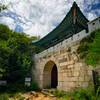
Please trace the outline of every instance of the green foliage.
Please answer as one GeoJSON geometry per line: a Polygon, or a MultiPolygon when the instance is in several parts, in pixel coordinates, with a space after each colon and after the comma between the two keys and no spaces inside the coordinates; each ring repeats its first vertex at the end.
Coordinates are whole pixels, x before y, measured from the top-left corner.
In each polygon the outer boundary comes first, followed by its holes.
{"type": "Polygon", "coordinates": [[[30,86],[31,87],[25,86],[25,90],[28,91],[40,91],[41,90],[36,82],[32,82],[30,86]]]}
{"type": "Polygon", "coordinates": [[[2,88],[0,88],[0,89],[2,92],[3,94],[3,91],[13,95],[14,94],[21,92],[22,93],[29,91],[40,91],[42,89],[39,88],[37,83],[33,82],[32,82],[30,86],[25,86],[23,81],[23,83],[22,84],[21,80],[20,82],[15,82],[17,83],[13,84],[12,83],[7,85],[7,88],[6,86],[4,91],[4,87],[2,88]]]}
{"type": "Polygon", "coordinates": [[[86,90],[82,89],[78,90],[80,91],[74,92],[73,96],[75,100],[89,100],[88,94],[86,90]]]}
{"type": "Polygon", "coordinates": [[[85,59],[85,62],[90,65],[95,66],[99,65],[100,63],[100,43],[99,45],[100,41],[100,29],[97,30],[93,32],[88,36],[81,41],[80,44],[80,45],[77,51],[80,55],[81,60],[82,59],[85,59]]]}
{"type": "Polygon", "coordinates": [[[0,4],[0,12],[3,10],[7,9],[7,6],[6,6],[2,4],[0,4]]]}
{"type": "Polygon", "coordinates": [[[66,93],[63,97],[59,98],[62,100],[73,100],[73,95],[70,93],[66,93]]]}
{"type": "Polygon", "coordinates": [[[55,90],[53,94],[55,95],[53,96],[59,97],[63,97],[64,96],[64,92],[62,91],[55,90]]]}
{"type": "Polygon", "coordinates": [[[24,100],[24,96],[23,98],[19,93],[10,93],[12,94],[8,93],[3,93],[5,94],[0,94],[0,100],[10,100],[8,99],[13,98],[13,100],[17,100],[16,99],[20,100],[24,100]]]}
{"type": "Polygon", "coordinates": [[[3,75],[2,73],[6,71],[5,70],[1,68],[0,69],[0,73],[1,71],[0,77],[4,76],[3,75]]]}
{"type": "Polygon", "coordinates": [[[19,100],[24,100],[24,96],[23,98],[19,93],[11,93],[13,94],[9,94],[9,98],[13,98],[14,100],[18,99],[19,100]]]}
{"type": "Polygon", "coordinates": [[[94,86],[92,86],[87,89],[88,90],[83,89],[79,89],[79,90],[72,93],[68,93],[61,95],[59,95],[59,93],[62,94],[60,92],[62,91],[57,92],[59,91],[57,91],[55,96],[58,97],[60,97],[60,100],[68,100],[66,99],[71,100],[100,100],[100,93],[99,95],[100,91],[100,89],[99,87],[96,93],[95,92],[94,86]]]}
{"type": "MultiPolygon", "coordinates": [[[[40,91],[42,89],[39,88],[37,83],[33,82],[32,82],[30,86],[25,86],[24,83],[18,82],[14,83],[16,84],[8,84],[6,92],[11,94],[14,93],[14,94],[18,92],[22,92],[33,91],[40,91]]],[[[5,89],[3,88],[1,89],[0,90],[5,89]]]]}
{"type": "Polygon", "coordinates": [[[97,93],[100,93],[100,90],[98,90],[95,94],[95,90],[93,86],[89,87],[86,91],[85,89],[81,89],[78,91],[73,93],[73,99],[76,100],[100,100],[100,95],[97,93]]]}
{"type": "Polygon", "coordinates": [[[0,94],[0,100],[9,100],[9,98],[8,94],[0,94]]]}
{"type": "Polygon", "coordinates": [[[24,84],[21,83],[21,82],[17,82],[13,84],[12,83],[7,85],[7,86],[6,90],[7,88],[6,92],[8,93],[12,93],[10,94],[20,92],[24,92],[25,90],[24,84]]]}
{"type": "MultiPolygon", "coordinates": [[[[7,27],[7,26],[0,24],[0,77],[3,79],[7,80],[7,81],[14,89],[13,84],[12,86],[11,83],[14,84],[18,83],[19,85],[19,82],[24,85],[24,81],[25,77],[30,76],[31,76],[31,69],[33,62],[31,58],[33,54],[37,52],[38,49],[38,51],[40,50],[30,44],[33,41],[31,40],[39,39],[39,37],[30,37],[28,36],[24,33],[19,33],[14,31],[14,32],[7,27]]],[[[18,89],[17,88],[15,89],[14,90],[18,89]]]]}

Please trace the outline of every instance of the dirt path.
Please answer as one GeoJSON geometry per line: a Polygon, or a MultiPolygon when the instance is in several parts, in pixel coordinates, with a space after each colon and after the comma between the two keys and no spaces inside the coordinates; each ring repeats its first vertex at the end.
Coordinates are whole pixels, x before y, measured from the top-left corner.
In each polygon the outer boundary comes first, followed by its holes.
{"type": "Polygon", "coordinates": [[[54,95],[48,96],[47,94],[47,96],[42,93],[38,92],[30,92],[32,93],[28,92],[30,93],[26,93],[22,95],[25,99],[26,100],[59,100],[55,97],[52,96],[54,95]]]}

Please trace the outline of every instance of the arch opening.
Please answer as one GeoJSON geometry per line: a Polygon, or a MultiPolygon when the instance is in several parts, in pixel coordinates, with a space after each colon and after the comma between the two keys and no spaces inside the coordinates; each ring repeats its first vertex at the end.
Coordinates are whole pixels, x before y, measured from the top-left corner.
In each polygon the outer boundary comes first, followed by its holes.
{"type": "Polygon", "coordinates": [[[47,63],[44,68],[43,77],[43,88],[57,88],[58,82],[58,72],[56,64],[52,61],[51,61],[47,62],[47,63]]]}

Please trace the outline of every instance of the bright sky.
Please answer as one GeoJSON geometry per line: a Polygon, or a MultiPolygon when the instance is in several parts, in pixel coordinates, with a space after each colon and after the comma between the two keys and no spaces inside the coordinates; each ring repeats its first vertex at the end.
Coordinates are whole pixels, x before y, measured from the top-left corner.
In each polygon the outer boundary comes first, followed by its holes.
{"type": "MultiPolygon", "coordinates": [[[[44,36],[54,29],[63,19],[66,15],[67,13],[70,9],[72,5],[75,0],[0,0],[0,4],[1,3],[8,5],[8,10],[3,11],[2,14],[3,15],[0,19],[0,23],[2,23],[8,25],[10,28],[19,32],[24,32],[29,35],[32,36],[39,36],[43,37],[44,36]]],[[[92,20],[99,16],[100,16],[100,0],[76,0],[76,2],[85,16],[90,20],[92,20]]]]}

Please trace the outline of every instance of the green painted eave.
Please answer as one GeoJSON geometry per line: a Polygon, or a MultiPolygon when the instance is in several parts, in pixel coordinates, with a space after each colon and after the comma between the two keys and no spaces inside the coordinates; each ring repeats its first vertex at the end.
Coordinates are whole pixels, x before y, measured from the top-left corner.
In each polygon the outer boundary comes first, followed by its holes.
{"type": "Polygon", "coordinates": [[[87,22],[89,22],[88,20],[83,14],[80,10],[75,1],[73,4],[73,5],[70,10],[67,14],[63,20],[54,30],[49,33],[44,37],[37,41],[33,41],[32,44],[39,47],[39,48],[46,49],[53,46],[62,41],[65,39],[66,39],[72,36],[72,35],[77,33],[85,29],[87,30],[88,29],[87,22]],[[76,16],[73,16],[73,10],[76,9],[76,16]],[[74,18],[76,18],[76,22],[74,25],[73,22],[74,18]]]}

